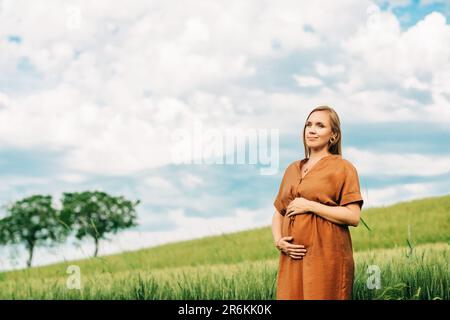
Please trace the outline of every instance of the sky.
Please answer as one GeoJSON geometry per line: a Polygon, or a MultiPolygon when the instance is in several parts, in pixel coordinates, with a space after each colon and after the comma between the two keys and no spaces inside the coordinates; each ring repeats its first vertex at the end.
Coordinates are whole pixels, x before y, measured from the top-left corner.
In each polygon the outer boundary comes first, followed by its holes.
{"type": "MultiPolygon", "coordinates": [[[[109,1],[0,0],[0,205],[5,205],[34,194],[51,194],[57,206],[63,192],[91,190],[101,190],[142,202],[137,209],[139,226],[119,233],[100,243],[100,255],[148,247],[160,244],[270,225],[274,210],[273,204],[284,170],[289,163],[304,157],[301,135],[307,115],[317,105],[329,105],[336,110],[341,120],[343,156],[357,168],[365,208],[388,205],[397,202],[448,194],[450,190],[450,7],[449,1],[427,0],[366,1],[362,0],[324,1],[188,1],[183,7],[175,0],[163,1],[131,0],[120,6],[109,1]],[[227,134],[232,135],[242,129],[250,137],[257,137],[256,144],[244,141],[235,143],[237,150],[242,146],[258,156],[238,163],[239,152],[224,148],[227,134]],[[218,162],[225,155],[229,161],[218,162]]],[[[71,241],[64,245],[36,249],[34,265],[88,257],[95,248],[90,241],[71,241]]],[[[0,270],[24,267],[26,259],[22,247],[0,247],[0,270]]]]}

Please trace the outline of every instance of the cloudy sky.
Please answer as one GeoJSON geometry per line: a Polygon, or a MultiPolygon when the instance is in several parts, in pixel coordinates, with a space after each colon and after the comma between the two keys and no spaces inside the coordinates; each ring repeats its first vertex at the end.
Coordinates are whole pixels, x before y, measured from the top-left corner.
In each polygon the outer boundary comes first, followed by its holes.
{"type": "MultiPolygon", "coordinates": [[[[179,240],[269,225],[274,211],[273,204],[284,169],[291,162],[304,157],[300,135],[307,115],[317,105],[329,104],[339,113],[343,132],[343,156],[354,164],[358,171],[366,208],[419,198],[448,194],[450,189],[450,7],[446,0],[365,1],[361,0],[323,1],[188,1],[182,6],[176,1],[131,0],[121,5],[108,1],[0,0],[0,205],[34,194],[51,194],[57,203],[64,191],[102,190],[142,201],[138,209],[140,227],[125,231],[101,244],[100,255],[179,240]],[[224,137],[227,130],[242,129],[264,134],[278,133],[277,139],[267,140],[267,148],[277,169],[270,174],[261,174],[268,162],[215,163],[202,156],[194,163],[175,162],[179,137],[195,139],[195,124],[199,124],[204,137],[208,131],[224,137]]],[[[90,242],[36,250],[34,264],[86,257],[94,250],[90,242]]],[[[24,266],[25,259],[20,248],[2,248],[0,254],[0,270],[24,266]]],[[[211,140],[200,145],[206,149],[214,144],[211,140]]]]}

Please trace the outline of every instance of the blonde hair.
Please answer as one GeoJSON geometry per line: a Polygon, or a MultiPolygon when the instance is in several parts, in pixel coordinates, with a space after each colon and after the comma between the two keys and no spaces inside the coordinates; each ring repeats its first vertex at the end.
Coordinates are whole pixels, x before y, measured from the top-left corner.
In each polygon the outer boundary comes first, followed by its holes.
{"type": "Polygon", "coordinates": [[[303,140],[305,156],[308,159],[310,155],[310,151],[306,144],[305,133],[307,123],[310,116],[313,112],[318,111],[327,111],[329,115],[330,122],[332,131],[335,136],[335,139],[333,143],[329,142],[328,145],[328,151],[332,154],[342,155],[341,140],[342,135],[341,132],[340,121],[338,115],[334,109],[328,106],[318,106],[311,111],[306,120],[304,125],[303,134],[303,140]]]}

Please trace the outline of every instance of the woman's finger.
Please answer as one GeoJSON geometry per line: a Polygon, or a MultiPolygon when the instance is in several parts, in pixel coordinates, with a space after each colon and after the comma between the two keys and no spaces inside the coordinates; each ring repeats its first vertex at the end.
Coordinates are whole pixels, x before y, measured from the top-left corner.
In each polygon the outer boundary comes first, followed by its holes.
{"type": "Polygon", "coordinates": [[[291,255],[298,256],[303,256],[307,253],[301,252],[295,252],[289,251],[290,256],[291,255]]]}
{"type": "Polygon", "coordinates": [[[291,252],[300,253],[305,253],[308,251],[305,249],[291,249],[291,252]]]}
{"type": "Polygon", "coordinates": [[[301,255],[303,256],[307,253],[305,252],[294,252],[290,251],[290,253],[296,255],[301,255]]]}
{"type": "Polygon", "coordinates": [[[288,247],[288,249],[294,252],[305,252],[308,250],[304,248],[292,247],[288,247]]]}
{"type": "Polygon", "coordinates": [[[287,243],[289,244],[285,245],[289,248],[296,248],[294,249],[301,248],[305,248],[305,246],[303,245],[299,245],[287,243]]]}

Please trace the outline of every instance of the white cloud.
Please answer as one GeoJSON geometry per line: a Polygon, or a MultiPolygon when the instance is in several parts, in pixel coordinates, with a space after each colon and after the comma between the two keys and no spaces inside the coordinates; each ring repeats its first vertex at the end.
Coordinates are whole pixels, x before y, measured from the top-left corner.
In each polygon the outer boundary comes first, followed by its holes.
{"type": "Polygon", "coordinates": [[[142,179],[143,183],[144,183],[148,186],[159,190],[165,190],[173,188],[173,187],[172,183],[168,180],[164,178],[156,176],[149,176],[151,177],[146,177],[142,179]]]}
{"type": "Polygon", "coordinates": [[[347,158],[355,164],[359,173],[364,175],[383,176],[411,176],[430,177],[442,175],[450,173],[450,156],[446,155],[426,155],[415,153],[408,154],[388,153],[377,153],[373,151],[364,150],[360,150],[353,147],[345,148],[344,158],[347,158]]]}
{"type": "Polygon", "coordinates": [[[85,182],[87,179],[88,178],[84,175],[79,174],[75,173],[66,173],[59,175],[57,178],[64,182],[77,184],[85,182]]]}
{"type": "Polygon", "coordinates": [[[421,81],[414,76],[410,76],[412,77],[407,78],[403,84],[406,89],[410,89],[410,88],[414,89],[423,90],[428,90],[431,88],[430,84],[427,83],[423,81],[421,81]]]}
{"type": "Polygon", "coordinates": [[[211,5],[199,1],[182,10],[173,2],[156,2],[134,1],[125,11],[102,0],[93,5],[84,1],[67,2],[55,1],[30,5],[27,1],[3,2],[2,21],[0,63],[5,78],[18,77],[14,67],[21,57],[27,57],[40,76],[39,86],[25,94],[0,92],[0,121],[5,124],[0,129],[0,144],[22,148],[41,147],[65,152],[64,166],[71,170],[87,174],[125,175],[170,163],[170,132],[176,128],[188,128],[195,117],[213,128],[237,125],[243,127],[273,127],[275,119],[279,118],[278,126],[289,130],[297,127],[299,117],[282,118],[280,114],[304,113],[315,105],[328,104],[335,106],[348,121],[362,121],[425,120],[444,123],[449,121],[448,87],[449,27],[440,13],[433,13],[411,28],[401,32],[397,18],[388,12],[378,12],[378,24],[369,23],[372,12],[366,12],[371,2],[361,1],[300,3],[295,1],[280,2],[230,2],[211,5]],[[251,75],[267,61],[314,49],[319,53],[321,48],[327,49],[312,62],[318,75],[303,73],[294,77],[299,86],[320,88],[315,94],[272,92],[242,87],[234,82],[251,75]],[[434,101],[427,105],[396,90],[395,86],[416,90],[429,90],[434,101]],[[79,7],[82,17],[79,28],[67,28],[66,23],[73,18],[67,9],[71,6],[79,7]],[[10,33],[22,37],[21,44],[8,42],[7,37],[10,33]],[[333,62],[327,60],[326,50],[334,50],[333,62]],[[330,77],[336,80],[336,85],[330,85],[324,80],[330,77]],[[331,18],[340,15],[339,24],[331,18]],[[423,73],[432,75],[430,79],[422,77],[423,73]],[[353,112],[363,106],[364,112],[353,112]],[[385,90],[391,84],[395,89],[385,90]],[[52,10],[44,9],[51,4],[52,10]]]}
{"type": "Polygon", "coordinates": [[[331,65],[327,65],[323,63],[319,62],[318,61],[315,65],[316,70],[319,75],[324,77],[329,76],[334,76],[340,74],[345,71],[346,67],[342,64],[331,65]]]}
{"type": "Polygon", "coordinates": [[[357,33],[345,41],[343,47],[349,58],[356,60],[351,68],[358,68],[360,73],[350,70],[354,75],[360,74],[368,80],[366,84],[401,84],[406,81],[410,82],[411,77],[417,77],[426,75],[431,76],[449,64],[448,58],[450,54],[450,26],[446,24],[446,19],[442,14],[435,12],[430,14],[413,26],[402,32],[397,18],[389,12],[378,12],[376,24],[361,27],[357,33]]]}
{"type": "Polygon", "coordinates": [[[187,174],[183,174],[180,180],[186,187],[190,188],[194,188],[199,186],[203,184],[204,181],[203,180],[200,176],[191,174],[189,173],[185,173],[187,174]]]}
{"type": "Polygon", "coordinates": [[[427,182],[425,183],[413,183],[395,184],[387,187],[379,188],[371,188],[367,190],[362,190],[362,194],[364,201],[364,208],[391,205],[400,202],[420,199],[440,195],[448,195],[449,185],[444,183],[427,182]]]}
{"type": "Polygon", "coordinates": [[[318,78],[310,76],[306,76],[294,75],[293,77],[296,82],[298,86],[303,87],[315,87],[320,86],[323,84],[321,80],[318,78]]]}

